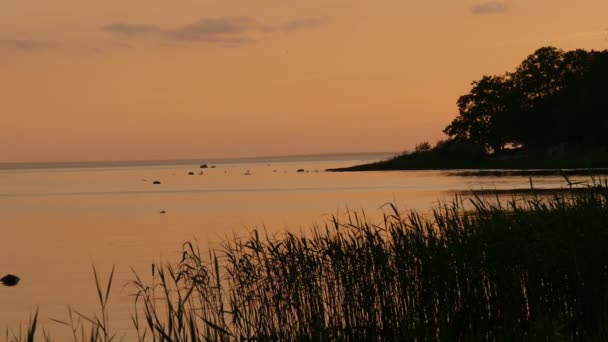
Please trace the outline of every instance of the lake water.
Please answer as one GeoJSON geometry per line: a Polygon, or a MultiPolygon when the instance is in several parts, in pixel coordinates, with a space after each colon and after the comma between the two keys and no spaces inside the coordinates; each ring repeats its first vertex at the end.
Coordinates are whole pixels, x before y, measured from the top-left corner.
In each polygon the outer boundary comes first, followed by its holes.
{"type": "MultiPolygon", "coordinates": [[[[455,190],[529,188],[529,177],[465,177],[437,171],[408,171],[345,173],[323,172],[328,168],[340,167],[387,158],[387,154],[293,157],[209,161],[215,168],[199,169],[199,161],[110,163],[0,165],[0,275],[13,272],[23,279],[17,287],[0,287],[0,331],[19,328],[39,306],[41,325],[60,340],[70,334],[69,330],[51,319],[66,320],[68,305],[88,316],[95,314],[98,307],[92,270],[94,264],[104,280],[114,264],[116,275],[110,301],[111,329],[122,335],[130,326],[133,290],[124,284],[133,279],[131,269],[148,276],[152,262],[177,262],[183,242],[196,239],[204,247],[235,235],[242,235],[255,228],[263,228],[270,232],[305,231],[313,224],[323,224],[333,215],[342,215],[348,209],[363,209],[371,220],[380,220],[383,205],[392,201],[402,210],[427,210],[439,201],[452,199],[455,190]]],[[[563,178],[556,176],[534,178],[536,187],[564,187],[563,178]]]]}

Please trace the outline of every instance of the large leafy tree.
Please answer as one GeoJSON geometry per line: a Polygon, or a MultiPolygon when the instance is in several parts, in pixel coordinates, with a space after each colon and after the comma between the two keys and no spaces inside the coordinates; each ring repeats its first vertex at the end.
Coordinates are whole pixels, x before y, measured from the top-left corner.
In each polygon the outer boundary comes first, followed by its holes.
{"type": "Polygon", "coordinates": [[[516,69],[512,76],[514,86],[519,90],[521,108],[516,114],[516,121],[520,123],[515,134],[518,140],[528,147],[544,148],[553,144],[565,142],[565,136],[569,130],[568,117],[574,115],[571,111],[568,115],[563,110],[567,104],[563,99],[566,94],[572,91],[572,87],[584,77],[589,69],[590,61],[590,54],[583,50],[565,52],[554,47],[544,47],[537,50],[523,61],[516,69]]]}
{"type": "Polygon", "coordinates": [[[556,118],[551,126],[555,129],[555,140],[569,144],[604,146],[608,144],[606,137],[608,133],[608,51],[598,52],[594,51],[588,52],[579,50],[566,53],[568,59],[572,61],[567,65],[573,69],[568,76],[568,81],[566,86],[554,99],[550,108],[556,118]]]}
{"type": "Polygon", "coordinates": [[[453,139],[471,142],[487,149],[491,149],[497,152],[501,151],[506,144],[514,142],[511,135],[514,117],[512,113],[518,109],[518,100],[517,91],[509,74],[504,76],[485,76],[480,80],[472,83],[472,88],[469,94],[461,96],[457,102],[460,115],[443,131],[453,139]]]}
{"type": "Polygon", "coordinates": [[[541,101],[545,98],[560,91],[565,86],[565,74],[567,71],[564,64],[564,52],[554,47],[544,47],[537,50],[526,58],[516,69],[512,75],[514,83],[523,93],[527,101],[526,105],[533,106],[537,101],[541,101]]]}
{"type": "Polygon", "coordinates": [[[457,100],[459,114],[444,131],[453,140],[471,143],[499,153],[507,143],[519,144],[527,148],[542,150],[557,144],[580,145],[588,144],[608,146],[608,141],[605,137],[608,127],[608,50],[602,52],[579,50],[565,52],[553,47],[542,47],[527,57],[513,72],[500,76],[485,76],[481,79],[472,83],[471,91],[457,100]]]}

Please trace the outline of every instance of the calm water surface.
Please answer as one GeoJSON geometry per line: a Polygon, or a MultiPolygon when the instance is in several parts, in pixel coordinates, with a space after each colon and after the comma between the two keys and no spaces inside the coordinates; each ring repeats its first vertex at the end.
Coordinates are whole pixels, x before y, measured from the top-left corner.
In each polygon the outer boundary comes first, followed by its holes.
{"type": "MultiPolygon", "coordinates": [[[[22,282],[14,288],[0,288],[0,331],[27,323],[28,318],[39,306],[41,324],[59,340],[70,335],[67,329],[49,318],[66,320],[68,305],[85,314],[95,315],[97,306],[92,267],[93,263],[105,280],[112,266],[116,266],[115,285],[110,299],[112,329],[122,333],[131,327],[132,289],[125,285],[132,277],[131,269],[148,276],[152,262],[174,262],[178,260],[183,241],[197,239],[203,248],[235,235],[242,235],[255,228],[263,228],[271,232],[306,231],[313,223],[322,224],[333,215],[341,215],[348,209],[363,209],[371,220],[380,220],[383,203],[395,202],[401,210],[427,210],[439,201],[452,199],[457,190],[527,188],[529,184],[529,177],[464,177],[436,171],[410,171],[347,173],[327,173],[325,169],[384,159],[388,155],[335,156],[217,161],[201,175],[197,162],[182,162],[142,165],[116,164],[56,165],[13,165],[0,171],[0,274],[13,273],[21,276],[22,282]],[[153,185],[156,179],[162,184],[153,185]]],[[[559,187],[565,185],[561,176],[535,177],[534,182],[536,187],[559,187]]]]}

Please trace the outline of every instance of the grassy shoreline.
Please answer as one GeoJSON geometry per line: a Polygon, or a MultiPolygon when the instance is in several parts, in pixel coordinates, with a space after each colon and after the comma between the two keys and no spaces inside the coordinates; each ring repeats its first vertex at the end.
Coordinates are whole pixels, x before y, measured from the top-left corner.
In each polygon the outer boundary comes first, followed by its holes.
{"type": "Polygon", "coordinates": [[[427,170],[485,170],[489,172],[496,170],[519,172],[528,175],[537,175],[561,174],[568,171],[572,174],[579,172],[584,175],[601,174],[608,174],[608,154],[604,150],[574,151],[554,156],[543,153],[536,153],[521,151],[511,154],[505,153],[497,155],[488,154],[484,151],[455,151],[436,147],[423,150],[417,150],[413,152],[405,152],[388,159],[375,162],[345,167],[328,169],[325,171],[336,172],[363,171],[427,170]]]}
{"type": "Polygon", "coordinates": [[[325,169],[329,172],[353,172],[376,171],[404,171],[427,170],[441,170],[445,171],[454,170],[466,170],[471,172],[468,174],[464,173],[463,175],[495,175],[499,172],[509,173],[508,169],[512,175],[560,175],[564,173],[575,175],[608,174],[608,161],[566,162],[562,160],[520,161],[515,162],[496,160],[476,161],[472,162],[464,160],[465,161],[444,162],[440,161],[434,162],[413,162],[410,160],[402,160],[398,157],[388,160],[346,167],[325,169]],[[478,174],[472,173],[479,170],[478,174]],[[486,174],[482,171],[486,170],[486,174]]]}
{"type": "MultiPolygon", "coordinates": [[[[152,283],[145,283],[136,273],[130,286],[136,294],[133,324],[140,340],[172,341],[293,340],[310,341],[393,340],[608,340],[608,193],[605,181],[580,192],[564,193],[546,198],[527,197],[523,199],[500,202],[479,198],[457,200],[435,207],[429,215],[401,211],[390,205],[380,225],[368,221],[363,213],[353,213],[345,220],[333,219],[324,226],[314,227],[311,233],[270,236],[254,230],[249,237],[225,241],[222,247],[203,253],[192,243],[185,243],[182,258],[177,264],[157,264],[152,267],[152,283]]],[[[109,318],[106,312],[110,285],[96,277],[101,308],[100,319],[82,318],[81,325],[89,325],[79,340],[102,341],[118,340],[117,335],[107,329],[109,318]]]]}

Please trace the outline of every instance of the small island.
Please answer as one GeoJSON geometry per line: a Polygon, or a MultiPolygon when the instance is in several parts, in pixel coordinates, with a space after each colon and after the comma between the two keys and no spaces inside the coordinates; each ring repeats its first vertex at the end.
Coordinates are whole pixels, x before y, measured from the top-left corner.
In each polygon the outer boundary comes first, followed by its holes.
{"type": "Polygon", "coordinates": [[[457,102],[459,115],[442,131],[448,136],[433,146],[427,142],[419,143],[412,152],[405,152],[390,159],[373,163],[326,170],[334,171],[421,170],[454,169],[552,169],[575,168],[608,168],[608,50],[598,51],[575,50],[566,51],[553,47],[543,47],[528,56],[514,71],[497,76],[484,76],[479,80],[473,82],[469,93],[460,97],[457,102]]]}

